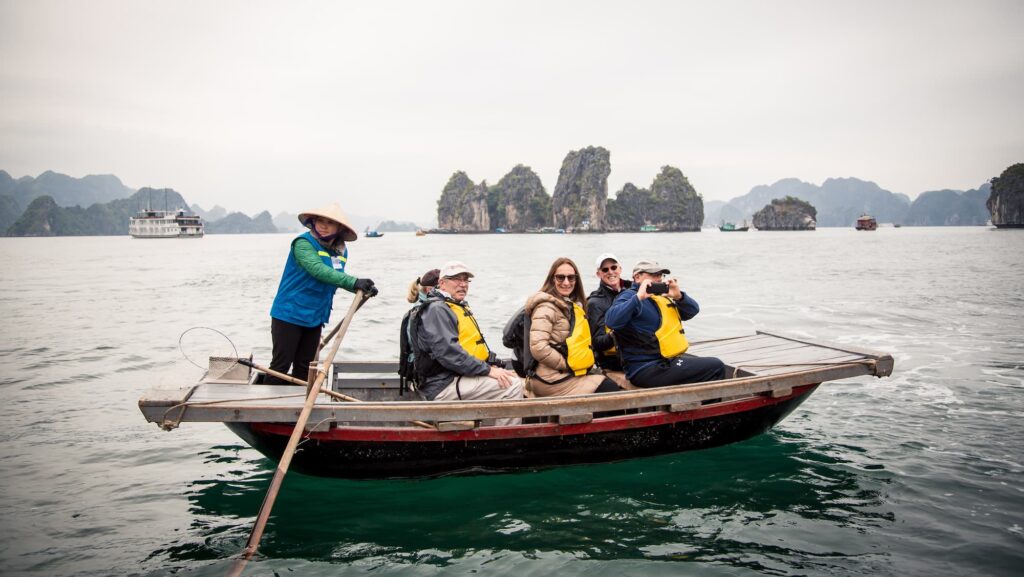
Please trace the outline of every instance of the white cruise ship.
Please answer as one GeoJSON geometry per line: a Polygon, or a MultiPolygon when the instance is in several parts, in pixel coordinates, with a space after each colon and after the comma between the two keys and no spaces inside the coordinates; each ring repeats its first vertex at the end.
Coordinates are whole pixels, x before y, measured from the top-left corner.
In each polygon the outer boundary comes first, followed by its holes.
{"type": "Polygon", "coordinates": [[[129,233],[132,238],[202,238],[204,234],[204,223],[199,216],[186,214],[183,208],[176,211],[147,210],[142,210],[130,219],[129,228],[129,233]]]}

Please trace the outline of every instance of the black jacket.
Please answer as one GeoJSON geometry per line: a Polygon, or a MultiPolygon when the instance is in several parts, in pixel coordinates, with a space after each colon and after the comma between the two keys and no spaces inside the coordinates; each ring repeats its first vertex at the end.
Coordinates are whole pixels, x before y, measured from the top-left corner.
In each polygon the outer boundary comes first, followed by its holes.
{"type": "Polygon", "coordinates": [[[597,364],[602,368],[613,371],[624,371],[617,353],[608,354],[604,352],[615,344],[611,334],[606,332],[605,316],[619,292],[601,282],[600,287],[589,295],[587,303],[587,311],[588,321],[591,328],[592,346],[594,351],[597,364]]]}

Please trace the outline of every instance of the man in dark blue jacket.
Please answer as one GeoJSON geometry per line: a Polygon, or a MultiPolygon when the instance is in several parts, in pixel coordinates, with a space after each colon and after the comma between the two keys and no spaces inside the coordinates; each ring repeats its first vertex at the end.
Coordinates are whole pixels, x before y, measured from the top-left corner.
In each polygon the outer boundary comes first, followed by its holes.
{"type": "Polygon", "coordinates": [[[640,260],[633,268],[633,283],[631,287],[620,292],[605,315],[605,323],[613,331],[617,348],[622,359],[627,378],[634,386],[647,388],[717,380],[725,377],[725,366],[719,358],[688,356],[684,354],[689,346],[682,321],[692,319],[699,311],[699,304],[680,289],[675,279],[669,279],[665,294],[652,294],[661,286],[664,275],[671,272],[652,260],[640,260]]]}

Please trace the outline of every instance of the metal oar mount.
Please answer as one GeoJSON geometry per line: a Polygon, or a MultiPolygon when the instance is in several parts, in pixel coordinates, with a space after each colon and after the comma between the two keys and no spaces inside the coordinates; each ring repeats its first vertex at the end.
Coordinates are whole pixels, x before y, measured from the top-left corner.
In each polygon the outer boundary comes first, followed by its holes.
{"type": "Polygon", "coordinates": [[[327,367],[331,366],[355,313],[368,298],[363,291],[358,290],[347,314],[336,330],[330,334],[337,333],[326,358],[321,364],[309,386],[308,392],[304,404],[274,475],[241,558],[233,566],[228,575],[234,577],[240,576],[248,561],[256,552],[274,503],[297,446],[316,400],[321,391],[321,387],[327,375],[327,367]]]}

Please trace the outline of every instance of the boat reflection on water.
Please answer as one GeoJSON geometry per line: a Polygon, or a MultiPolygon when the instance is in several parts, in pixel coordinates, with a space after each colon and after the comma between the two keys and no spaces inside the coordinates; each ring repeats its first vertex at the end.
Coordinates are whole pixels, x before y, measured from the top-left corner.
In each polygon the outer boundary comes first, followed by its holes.
{"type": "MultiPolygon", "coordinates": [[[[880,562],[867,535],[894,522],[892,514],[884,510],[881,492],[890,475],[886,470],[867,467],[836,457],[852,448],[830,451],[798,436],[777,431],[740,443],[709,450],[600,465],[573,466],[515,475],[452,476],[423,480],[356,481],[292,475],[279,499],[261,551],[274,560],[302,558],[310,563],[360,562],[375,567],[401,562],[445,566],[482,563],[480,555],[513,552],[530,559],[540,550],[553,557],[630,561],[704,560],[744,568],[771,566],[787,571],[814,572],[837,567],[862,567],[880,562]],[[834,535],[823,555],[823,543],[808,543],[808,535],[834,535]],[[849,534],[852,538],[835,543],[836,530],[849,534]]],[[[232,460],[239,447],[219,447],[232,471],[217,470],[210,476],[222,479],[193,481],[188,496],[194,521],[188,533],[159,553],[170,565],[199,558],[225,559],[236,553],[245,539],[273,471],[274,463],[245,450],[253,459],[232,460]]],[[[207,462],[225,462],[207,455],[207,462]]]]}

